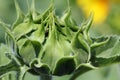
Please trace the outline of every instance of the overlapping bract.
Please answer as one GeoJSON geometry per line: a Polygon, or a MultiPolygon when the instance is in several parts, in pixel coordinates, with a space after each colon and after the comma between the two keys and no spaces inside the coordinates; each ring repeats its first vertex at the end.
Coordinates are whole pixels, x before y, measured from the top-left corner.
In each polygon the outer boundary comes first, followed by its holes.
{"type": "MultiPolygon", "coordinates": [[[[18,68],[24,65],[28,67],[26,71],[28,71],[31,73],[39,75],[55,75],[60,76],[69,74],[73,74],[74,75],[70,78],[72,80],[81,74],[92,69],[96,69],[97,67],[116,62],[119,62],[119,55],[120,53],[118,49],[120,41],[117,37],[110,37],[92,38],[90,37],[88,32],[92,22],[93,13],[91,15],[87,21],[81,24],[81,26],[78,26],[72,18],[71,14],[71,10],[72,9],[68,8],[60,19],[55,13],[54,5],[53,2],[50,6],[44,13],[40,14],[40,13],[35,11],[34,5],[32,5],[31,11],[29,11],[27,15],[22,14],[22,13],[16,1],[17,0],[15,0],[15,4],[17,9],[18,16],[17,20],[12,26],[10,30],[6,28],[7,36],[8,37],[12,40],[11,44],[14,55],[19,60],[15,62],[18,66],[17,62],[19,61],[21,65],[20,64],[18,68]],[[112,49],[114,51],[109,51],[108,49],[112,49]]],[[[1,76],[4,73],[0,73],[1,76]]]]}

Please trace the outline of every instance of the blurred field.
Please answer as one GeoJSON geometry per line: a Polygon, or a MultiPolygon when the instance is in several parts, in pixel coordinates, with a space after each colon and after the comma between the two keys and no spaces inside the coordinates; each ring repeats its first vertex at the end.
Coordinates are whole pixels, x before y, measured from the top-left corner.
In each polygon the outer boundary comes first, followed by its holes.
{"type": "MultiPolygon", "coordinates": [[[[94,6],[95,4],[96,6],[103,7],[99,11],[97,8],[97,10],[99,14],[98,15],[96,11],[95,16],[97,17],[94,19],[98,21],[93,22],[93,24],[91,30],[90,29],[91,36],[109,35],[113,34],[120,35],[120,0],[110,0],[106,3],[104,3],[104,0],[102,0],[104,5],[107,7],[108,7],[107,11],[105,11],[106,9],[103,6],[103,5],[97,3],[97,5],[96,5],[95,0],[90,0],[92,1],[87,0],[84,0],[85,2],[78,5],[77,4],[75,5],[79,7],[75,10],[74,8],[73,11],[73,18],[75,18],[78,23],[83,21],[87,18],[88,14],[91,11],[87,11],[89,9],[90,10],[90,8],[94,8],[94,6]],[[84,10],[84,6],[88,7],[89,7],[89,8],[86,10],[84,10]],[[104,12],[104,14],[100,15],[100,12],[104,12]],[[88,5],[88,4],[93,6],[93,7],[90,7],[88,5]],[[77,17],[79,16],[80,18],[77,17]],[[88,2],[86,1],[90,1],[88,2]]],[[[84,74],[78,78],[76,79],[79,80],[120,80],[120,66],[115,64],[109,67],[102,68],[99,70],[95,70],[88,72],[84,74]]],[[[11,25],[15,20],[16,18],[16,12],[13,0],[0,0],[0,20],[4,21],[6,23],[11,25]]],[[[67,0],[55,0],[56,10],[56,14],[60,16],[60,14],[61,16],[67,7],[67,0]]],[[[36,8],[39,12],[43,12],[48,6],[50,2],[50,0],[35,0],[36,4],[36,8]]],[[[21,8],[26,15],[27,12],[27,5],[26,0],[18,0],[19,3],[21,8]]],[[[38,80],[39,77],[30,75],[31,74],[27,74],[27,77],[26,75],[25,80],[38,80]]],[[[4,42],[4,31],[0,26],[0,42],[4,42]]],[[[54,77],[54,80],[67,80],[69,76],[64,76],[62,77],[54,77]]],[[[83,0],[78,0],[82,2],[83,0]]],[[[29,0],[30,2],[31,4],[31,0],[29,0]]]]}

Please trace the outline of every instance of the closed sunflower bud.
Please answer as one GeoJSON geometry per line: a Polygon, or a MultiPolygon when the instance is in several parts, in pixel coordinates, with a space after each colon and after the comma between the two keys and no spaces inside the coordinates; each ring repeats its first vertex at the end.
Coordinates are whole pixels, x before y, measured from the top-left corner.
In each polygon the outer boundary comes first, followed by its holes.
{"type": "Polygon", "coordinates": [[[17,24],[17,26],[14,26],[12,32],[14,37],[16,41],[17,49],[17,54],[21,57],[25,64],[31,67],[34,71],[37,74],[41,73],[42,74],[55,75],[59,76],[63,75],[70,74],[76,70],[78,67],[79,69],[79,65],[83,63],[88,63],[90,58],[90,45],[86,39],[85,36],[89,37],[87,33],[84,33],[89,26],[91,25],[92,20],[90,17],[90,21],[80,27],[78,27],[78,26],[72,18],[70,8],[67,9],[61,18],[62,19],[58,19],[58,18],[55,14],[53,3],[52,4],[48,9],[42,14],[35,15],[39,12],[35,12],[34,6],[32,6],[32,10],[25,16],[22,23],[17,24]]]}

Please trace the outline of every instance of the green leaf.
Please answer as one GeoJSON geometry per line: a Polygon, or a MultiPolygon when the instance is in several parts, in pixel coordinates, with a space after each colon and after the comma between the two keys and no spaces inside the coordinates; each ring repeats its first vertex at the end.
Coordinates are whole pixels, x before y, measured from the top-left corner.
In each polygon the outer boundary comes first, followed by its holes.
{"type": "Polygon", "coordinates": [[[49,66],[49,68],[50,66],[52,70],[55,65],[56,61],[63,57],[64,56],[64,52],[60,45],[58,41],[54,40],[52,40],[53,38],[52,39],[48,39],[48,42],[47,40],[45,47],[44,45],[44,49],[42,53],[41,54],[43,55],[39,56],[42,58],[42,61],[40,62],[48,64],[49,66]]]}
{"type": "Polygon", "coordinates": [[[88,61],[90,57],[90,48],[88,44],[81,33],[77,32],[79,33],[76,33],[76,35],[73,39],[71,43],[72,45],[73,50],[76,57],[75,56],[76,62],[79,66],[80,63],[84,63],[88,61]]]}
{"type": "MultiPolygon", "coordinates": [[[[117,36],[113,36],[109,37],[109,40],[104,44],[98,47],[98,45],[96,48],[95,46],[93,50],[92,48],[92,54],[93,54],[95,58],[92,59],[94,65],[99,67],[104,66],[110,64],[117,63],[115,62],[120,62],[120,38],[117,36]]],[[[94,39],[95,42],[99,42],[97,41],[102,42],[100,41],[104,42],[108,37],[102,37],[100,38],[94,39]]]]}
{"type": "Polygon", "coordinates": [[[19,51],[20,56],[22,57],[25,62],[25,63],[29,64],[34,58],[38,57],[39,54],[41,49],[41,44],[39,42],[30,40],[29,40],[25,41],[25,42],[19,51]]]}
{"type": "Polygon", "coordinates": [[[56,75],[60,76],[68,74],[71,74],[74,70],[76,67],[75,60],[74,62],[74,57],[64,57],[59,60],[58,61],[53,71],[53,74],[56,75]]]}
{"type": "Polygon", "coordinates": [[[11,52],[11,51],[8,46],[4,44],[0,44],[0,65],[4,65],[10,61],[6,56],[5,53],[7,52],[11,52]]]}
{"type": "Polygon", "coordinates": [[[24,77],[26,73],[29,69],[28,66],[24,65],[22,66],[21,66],[19,70],[17,72],[17,80],[24,80],[24,77]]]}
{"type": "Polygon", "coordinates": [[[77,31],[78,27],[75,26],[77,26],[76,22],[72,19],[71,12],[70,8],[68,8],[64,13],[64,14],[61,18],[61,24],[66,25],[64,26],[68,27],[73,31],[77,31]]]}
{"type": "Polygon", "coordinates": [[[27,65],[30,61],[36,57],[34,48],[31,42],[32,41],[26,41],[24,45],[22,47],[19,53],[21,57],[22,57],[26,64],[27,62],[27,65]]]}
{"type": "Polygon", "coordinates": [[[22,23],[17,26],[13,29],[13,32],[14,36],[16,39],[17,40],[23,36],[24,36],[29,33],[31,33],[31,31],[36,30],[38,25],[36,25],[32,23],[28,22],[29,23],[22,23]]]}
{"type": "Polygon", "coordinates": [[[69,80],[75,80],[76,78],[84,73],[93,69],[97,69],[97,68],[93,66],[89,63],[82,63],[84,64],[80,64],[78,68],[77,66],[77,69],[74,71],[69,80]]]}
{"type": "MultiPolygon", "coordinates": [[[[31,8],[32,18],[34,22],[38,22],[37,20],[36,20],[39,15],[40,15],[39,12],[38,13],[35,9],[35,0],[32,0],[31,8]]],[[[39,22],[39,23],[40,23],[41,22],[39,22]]]]}
{"type": "Polygon", "coordinates": [[[16,49],[16,42],[15,37],[14,37],[12,32],[10,31],[12,30],[7,27],[11,27],[9,25],[5,24],[5,23],[0,21],[0,25],[1,25],[3,26],[0,26],[4,28],[6,33],[7,33],[6,39],[6,41],[7,45],[11,47],[13,45],[12,42],[14,42],[14,49],[16,49]],[[11,38],[13,41],[10,40],[11,38]],[[9,39],[8,41],[7,38],[9,39]]]}
{"type": "Polygon", "coordinates": [[[83,33],[84,37],[88,43],[89,45],[93,42],[92,41],[90,37],[89,32],[88,32],[92,24],[93,18],[93,13],[91,13],[88,19],[87,18],[87,22],[86,20],[83,24],[82,22],[83,33]]]}
{"type": "Polygon", "coordinates": [[[13,62],[9,62],[8,64],[0,66],[0,78],[7,73],[13,71],[17,71],[19,69],[17,65],[13,62]]]}
{"type": "Polygon", "coordinates": [[[42,61],[38,58],[36,58],[32,60],[30,64],[31,69],[28,71],[34,75],[50,75],[50,68],[47,64],[40,62],[42,61]]]}
{"type": "Polygon", "coordinates": [[[95,58],[95,62],[92,64],[97,67],[102,67],[113,64],[114,63],[119,63],[120,61],[120,56],[113,56],[115,57],[105,58],[101,58],[103,57],[97,58],[95,58]]]}
{"type": "Polygon", "coordinates": [[[18,4],[17,0],[14,0],[16,10],[17,14],[17,18],[15,22],[13,24],[13,28],[14,28],[18,25],[23,22],[25,16],[21,10],[18,4]]]}
{"type": "MultiPolygon", "coordinates": [[[[34,18],[34,22],[39,22],[40,24],[41,21],[45,21],[49,16],[50,13],[53,12],[53,4],[51,4],[46,11],[41,14],[42,15],[38,15],[34,18]]],[[[34,14],[33,15],[34,17],[34,14]]]]}
{"type": "Polygon", "coordinates": [[[37,29],[37,30],[32,33],[30,37],[32,40],[35,40],[41,43],[43,43],[43,42],[45,38],[45,26],[44,28],[43,24],[42,24],[37,25],[36,23],[37,29]]]}
{"type": "MultiPolygon", "coordinates": [[[[120,54],[120,49],[119,51],[120,45],[120,38],[116,36],[111,36],[108,41],[104,44],[100,46],[93,49],[92,52],[94,52],[95,56],[99,58],[99,57],[104,58],[108,58],[116,56],[119,56],[120,54]]],[[[105,40],[109,37],[100,37],[102,38],[97,38],[96,41],[93,42],[101,41],[100,42],[106,41],[105,40]]]]}

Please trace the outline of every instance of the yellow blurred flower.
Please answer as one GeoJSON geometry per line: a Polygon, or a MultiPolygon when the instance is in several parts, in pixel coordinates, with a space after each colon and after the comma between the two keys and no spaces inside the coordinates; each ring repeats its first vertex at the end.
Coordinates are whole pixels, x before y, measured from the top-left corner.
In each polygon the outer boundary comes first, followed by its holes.
{"type": "Polygon", "coordinates": [[[89,16],[90,12],[94,12],[94,17],[93,20],[94,18],[94,23],[99,23],[103,22],[106,18],[108,14],[109,7],[109,3],[108,0],[77,0],[77,3],[78,5],[83,11],[87,17],[89,16]]]}

